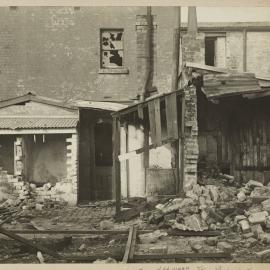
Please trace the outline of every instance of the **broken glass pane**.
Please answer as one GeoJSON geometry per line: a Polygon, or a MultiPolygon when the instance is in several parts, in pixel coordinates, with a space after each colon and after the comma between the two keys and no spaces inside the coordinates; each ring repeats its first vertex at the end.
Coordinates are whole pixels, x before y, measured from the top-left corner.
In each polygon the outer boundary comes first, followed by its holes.
{"type": "Polygon", "coordinates": [[[123,51],[114,50],[112,51],[103,51],[102,58],[102,66],[105,67],[114,68],[121,67],[123,64],[123,51]]]}
{"type": "Polygon", "coordinates": [[[106,50],[109,49],[113,49],[111,50],[118,49],[116,50],[123,49],[123,45],[122,41],[123,33],[122,31],[106,31],[102,32],[102,49],[106,50]]]}
{"type": "Polygon", "coordinates": [[[102,51],[102,62],[102,67],[109,68],[115,68],[122,67],[123,65],[123,31],[121,30],[107,30],[109,31],[104,31],[101,33],[102,51]]]}

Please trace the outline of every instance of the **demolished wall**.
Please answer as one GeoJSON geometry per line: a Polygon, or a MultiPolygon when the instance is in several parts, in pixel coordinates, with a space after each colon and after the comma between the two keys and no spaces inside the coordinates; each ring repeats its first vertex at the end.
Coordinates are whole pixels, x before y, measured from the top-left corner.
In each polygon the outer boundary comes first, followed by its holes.
{"type": "Polygon", "coordinates": [[[70,205],[76,205],[77,201],[77,182],[78,176],[77,172],[78,160],[78,144],[77,140],[78,140],[77,134],[73,134],[65,140],[67,149],[66,156],[66,176],[62,178],[57,179],[56,183],[53,178],[52,184],[49,180],[45,184],[38,186],[35,184],[30,182],[25,176],[21,175],[13,175],[2,169],[1,168],[0,175],[0,201],[4,201],[7,200],[11,201],[15,201],[22,203],[26,202],[26,205],[30,207],[35,207],[35,203],[57,202],[61,202],[66,203],[70,205]]]}

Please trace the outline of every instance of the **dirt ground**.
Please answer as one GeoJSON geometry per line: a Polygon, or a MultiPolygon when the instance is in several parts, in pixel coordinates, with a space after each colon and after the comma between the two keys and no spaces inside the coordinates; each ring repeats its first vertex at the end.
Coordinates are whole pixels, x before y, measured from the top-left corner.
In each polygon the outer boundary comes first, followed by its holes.
{"type": "MultiPolygon", "coordinates": [[[[136,224],[140,230],[148,229],[153,230],[157,229],[154,225],[150,225],[137,218],[129,222],[115,223],[113,217],[115,211],[113,205],[104,206],[70,207],[41,210],[26,210],[21,212],[20,217],[10,223],[6,223],[3,227],[6,229],[19,230],[31,229],[48,230],[127,230],[131,224],[136,224]]],[[[112,254],[123,256],[128,236],[127,234],[109,235],[104,234],[78,235],[47,235],[31,234],[22,236],[47,248],[53,249],[62,255],[69,256],[82,256],[86,257],[97,253],[102,254],[106,257],[112,254]]],[[[261,262],[254,252],[270,249],[270,244],[262,244],[258,241],[253,246],[248,246],[246,241],[240,233],[229,231],[223,231],[221,235],[217,237],[219,241],[223,240],[229,243],[233,246],[232,259],[198,259],[160,260],[154,262],[187,262],[191,263],[196,262],[215,263],[213,262],[228,263],[251,263],[261,262]]],[[[168,235],[158,239],[155,243],[147,244],[142,244],[138,239],[136,245],[135,254],[149,254],[158,249],[166,248],[168,254],[184,252],[194,252],[188,243],[194,241],[200,243],[202,249],[196,252],[220,252],[216,246],[210,246],[205,243],[206,237],[198,237],[172,236],[168,235]]],[[[0,263],[39,263],[36,253],[32,251],[27,247],[16,241],[1,235],[0,242],[0,263]]],[[[46,263],[57,263],[66,262],[54,258],[46,254],[42,254],[46,263]]],[[[265,258],[263,262],[270,262],[270,258],[265,258]]],[[[142,261],[146,263],[155,261],[142,261]]]]}

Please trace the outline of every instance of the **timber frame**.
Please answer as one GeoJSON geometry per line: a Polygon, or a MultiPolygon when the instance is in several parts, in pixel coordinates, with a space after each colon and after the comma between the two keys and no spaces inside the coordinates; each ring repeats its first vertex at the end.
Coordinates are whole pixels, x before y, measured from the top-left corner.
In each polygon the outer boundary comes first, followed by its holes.
{"type": "Polygon", "coordinates": [[[183,89],[163,94],[152,96],[144,101],[137,103],[119,111],[112,113],[113,121],[113,182],[115,186],[116,211],[116,215],[120,213],[121,209],[121,186],[120,161],[129,159],[134,155],[141,153],[144,153],[144,168],[146,168],[149,163],[149,150],[163,145],[167,143],[171,142],[175,150],[175,165],[177,174],[176,177],[176,194],[183,194],[184,170],[184,158],[185,122],[185,95],[183,89]],[[130,119],[134,119],[134,114],[138,123],[143,127],[144,137],[144,146],[131,152],[120,155],[120,127],[129,124],[133,125],[135,123],[130,119]],[[162,125],[161,118],[166,119],[166,123],[162,125]],[[149,136],[151,139],[152,144],[149,144],[149,136]],[[133,118],[129,117],[133,114],[133,118]]]}

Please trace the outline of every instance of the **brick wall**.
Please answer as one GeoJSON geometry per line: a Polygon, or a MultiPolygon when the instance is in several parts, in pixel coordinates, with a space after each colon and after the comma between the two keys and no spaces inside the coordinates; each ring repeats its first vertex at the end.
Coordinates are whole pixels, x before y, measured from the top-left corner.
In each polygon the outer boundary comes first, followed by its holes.
{"type": "MultiPolygon", "coordinates": [[[[184,163],[185,167],[184,180],[184,189],[187,190],[191,186],[197,182],[197,164],[199,151],[198,148],[198,133],[197,110],[197,97],[196,88],[193,86],[188,86],[184,86],[185,98],[185,131],[184,154],[184,163]]],[[[182,53],[183,61],[193,62],[200,63],[204,64],[205,58],[204,56],[205,52],[205,38],[204,34],[200,33],[196,34],[192,33],[188,33],[182,37],[182,53]]]]}
{"type": "Polygon", "coordinates": [[[188,33],[182,36],[182,61],[185,62],[192,62],[204,64],[205,60],[205,36],[203,33],[199,33],[195,35],[192,33],[190,34],[188,33]]]}
{"type": "MultiPolygon", "coordinates": [[[[124,100],[135,97],[138,91],[137,76],[137,62],[136,51],[137,47],[136,36],[136,16],[146,14],[146,7],[81,7],[78,11],[71,7],[19,7],[15,10],[11,10],[7,7],[0,7],[0,79],[1,99],[31,91],[41,95],[64,99],[79,98],[102,100],[124,100]],[[99,74],[100,58],[100,28],[124,28],[124,66],[129,69],[129,74],[99,74]]],[[[156,27],[157,57],[154,62],[155,67],[153,83],[161,93],[170,90],[172,52],[173,24],[173,7],[152,7],[152,13],[156,18],[156,27]]]]}
{"type": "Polygon", "coordinates": [[[226,67],[230,69],[236,70],[242,73],[243,69],[243,33],[241,32],[227,32],[226,35],[226,67]]]}
{"type": "Polygon", "coordinates": [[[215,65],[218,67],[226,67],[226,38],[224,37],[218,37],[215,44],[216,46],[215,54],[216,56],[215,61],[215,65]]]}
{"type": "Polygon", "coordinates": [[[254,72],[259,76],[264,77],[264,76],[269,78],[270,76],[270,32],[247,32],[247,71],[250,72],[254,72]]]}
{"type": "Polygon", "coordinates": [[[187,190],[191,186],[197,182],[197,164],[199,152],[198,145],[198,134],[197,111],[197,99],[196,88],[193,86],[187,87],[184,88],[185,96],[185,142],[184,150],[185,162],[185,170],[184,189],[187,190]]]}

